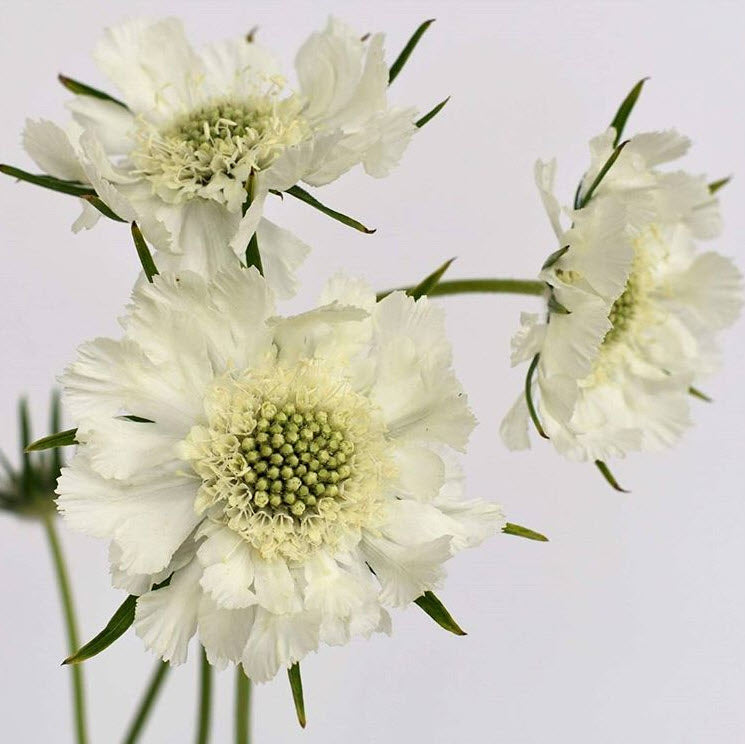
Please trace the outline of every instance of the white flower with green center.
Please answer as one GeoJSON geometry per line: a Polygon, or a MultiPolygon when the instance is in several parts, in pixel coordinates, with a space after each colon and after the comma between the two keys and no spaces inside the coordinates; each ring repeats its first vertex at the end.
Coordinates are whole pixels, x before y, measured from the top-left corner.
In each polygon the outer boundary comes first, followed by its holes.
{"type": "Polygon", "coordinates": [[[404,607],[441,583],[445,560],[506,526],[499,506],[464,499],[454,451],[463,450],[475,421],[453,371],[440,308],[397,292],[379,302],[364,284],[337,277],[326,286],[321,307],[296,317],[276,318],[268,285],[255,270],[225,270],[210,280],[189,272],[159,276],[135,289],[121,340],[100,339],[84,345],[63,378],[66,402],[77,428],[78,451],[58,482],[58,507],[72,526],[109,541],[113,584],[139,596],[134,627],[150,649],[173,664],[185,661],[189,639],[196,633],[212,664],[241,663],[252,680],[267,680],[323,643],[336,644],[391,628],[386,607],[404,607]],[[168,587],[152,588],[170,576],[168,587]]]}
{"type": "MultiPolygon", "coordinates": [[[[324,31],[312,34],[300,49],[296,57],[297,87],[289,87],[273,57],[255,42],[242,37],[195,50],[188,44],[180,21],[169,19],[157,21],[136,20],[108,29],[94,52],[98,65],[120,90],[121,101],[82,92],[69,103],[74,119],[65,132],[50,121],[28,122],[24,135],[25,148],[45,174],[92,187],[108,208],[125,220],[137,221],[146,239],[159,251],[154,260],[161,271],[188,269],[207,275],[245,258],[250,239],[256,233],[266,276],[277,292],[290,294],[294,286],[293,273],[308,251],[305,244],[262,217],[268,191],[282,192],[302,182],[314,186],[326,185],[360,163],[371,176],[384,177],[397,165],[415,129],[415,109],[388,107],[389,69],[384,59],[383,34],[363,37],[332,18],[324,31]]],[[[84,199],[84,212],[73,229],[90,228],[102,214],[84,199]]]]}
{"type": "MultiPolygon", "coordinates": [[[[540,275],[553,296],[547,320],[526,313],[513,343],[513,364],[531,360],[539,354],[531,384],[538,421],[558,451],[571,459],[602,461],[638,450],[655,451],[674,444],[690,424],[689,406],[691,391],[718,366],[714,334],[737,320],[742,304],[741,276],[732,261],[714,252],[697,253],[695,240],[716,237],[720,227],[718,204],[704,177],[661,170],[657,167],[686,153],[690,142],[672,131],[639,134],[629,140],[585,207],[567,211],[572,227],[562,229],[558,204],[552,192],[555,164],[538,163],[535,176],[560,246],[565,249],[540,275]]],[[[510,449],[529,447],[528,430],[529,410],[523,393],[502,424],[502,434],[510,449]]],[[[612,128],[591,142],[592,162],[579,191],[584,195],[614,151],[615,132],[612,128]]]]}

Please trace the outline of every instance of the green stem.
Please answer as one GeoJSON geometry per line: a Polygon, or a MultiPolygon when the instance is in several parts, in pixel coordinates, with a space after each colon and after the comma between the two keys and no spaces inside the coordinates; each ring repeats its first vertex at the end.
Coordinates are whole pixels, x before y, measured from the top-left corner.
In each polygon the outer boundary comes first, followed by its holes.
{"type": "Polygon", "coordinates": [[[151,676],[151,680],[141,700],[134,718],[128,729],[124,744],[135,744],[144,727],[150,712],[154,704],[166,675],[170,668],[170,664],[158,660],[155,670],[151,676]]]}
{"type": "MultiPolygon", "coordinates": [[[[55,515],[47,513],[42,517],[51,552],[64,615],[69,653],[74,654],[79,647],[79,640],[76,620],[69,579],[60,541],[58,537],[54,523],[55,515]]],[[[71,665],[70,670],[72,677],[74,711],[76,734],[76,741],[80,744],[87,744],[88,740],[86,728],[85,703],[85,698],[82,667],[78,665],[71,665]]]]}
{"type": "Polygon", "coordinates": [[[251,684],[249,679],[245,674],[241,666],[237,666],[236,673],[235,723],[236,744],[250,744],[250,688],[251,684]]]}
{"type": "MultiPolygon", "coordinates": [[[[482,278],[475,278],[473,279],[459,279],[440,282],[428,292],[428,296],[441,296],[468,293],[498,293],[542,296],[546,290],[546,284],[537,280],[482,278]]],[[[379,298],[389,294],[391,290],[378,294],[379,298]]],[[[401,288],[406,291],[413,288],[401,288]]]]}
{"type": "Polygon", "coordinates": [[[200,701],[197,731],[196,744],[207,744],[209,737],[209,727],[211,715],[212,681],[212,668],[208,660],[204,648],[202,648],[200,672],[200,701]]]}

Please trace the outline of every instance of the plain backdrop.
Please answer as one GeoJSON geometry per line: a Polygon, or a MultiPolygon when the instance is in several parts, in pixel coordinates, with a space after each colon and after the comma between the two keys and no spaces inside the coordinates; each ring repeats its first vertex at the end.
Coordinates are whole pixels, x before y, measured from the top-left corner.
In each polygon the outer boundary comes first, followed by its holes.
{"type": "MultiPolygon", "coordinates": [[[[508,366],[509,339],[521,310],[537,310],[537,299],[474,295],[445,300],[458,370],[480,422],[466,460],[470,494],[502,502],[510,519],[547,533],[548,545],[502,536],[453,559],[442,598],[469,634],[461,639],[443,632],[416,608],[394,614],[395,635],[321,651],[302,663],[309,723],[305,732],[297,727],[285,674],[254,691],[254,744],[372,742],[654,744],[745,742],[745,525],[743,433],[745,355],[742,322],[723,335],[724,368],[703,386],[715,403],[692,402],[696,424],[674,450],[659,456],[639,455],[613,466],[630,495],[610,491],[593,467],[564,462],[540,439],[529,453],[509,454],[498,439],[498,421],[519,390],[525,370],[508,366]]],[[[745,183],[745,9],[737,2],[328,2],[102,2],[73,0],[69,2],[3,3],[1,161],[34,169],[19,144],[26,116],[63,119],[67,93],[54,81],[58,71],[104,87],[89,54],[102,28],[127,16],[180,14],[194,42],[207,42],[259,26],[258,38],[285,59],[290,75],[295,49],[333,11],[363,32],[386,30],[391,61],[420,20],[438,18],[390,92],[393,101],[426,109],[451,93],[448,107],[417,136],[393,176],[380,182],[356,171],[318,193],[324,201],[379,228],[374,236],[361,235],[292,200],[272,205],[272,215],[315,247],[301,273],[302,291],[286,310],[308,308],[328,275],[342,268],[382,288],[419,279],[453,255],[452,276],[533,276],[555,244],[532,181],[536,157],[559,158],[559,192],[567,203],[587,158],[587,140],[606,126],[623,96],[642,76],[651,76],[628,130],[676,127],[694,139],[686,167],[714,178],[736,174],[721,196],[726,231],[715,247],[743,262],[745,183]]],[[[4,179],[0,181],[0,293],[3,359],[0,368],[0,447],[17,452],[16,399],[29,394],[38,436],[45,433],[48,392],[80,341],[113,333],[139,266],[125,226],[109,223],[75,237],[69,227],[79,211],[75,199],[4,179]]],[[[73,742],[67,673],[59,664],[66,650],[47,548],[40,527],[3,515],[0,519],[0,727],[3,742],[73,742]]],[[[93,744],[118,741],[154,662],[132,631],[86,667],[93,744]]],[[[123,597],[109,587],[104,543],[63,530],[84,639],[99,631],[123,597]]],[[[142,741],[152,744],[178,744],[193,740],[197,670],[193,650],[188,664],[173,671],[142,741]]],[[[212,743],[232,742],[233,673],[217,675],[212,743]]]]}

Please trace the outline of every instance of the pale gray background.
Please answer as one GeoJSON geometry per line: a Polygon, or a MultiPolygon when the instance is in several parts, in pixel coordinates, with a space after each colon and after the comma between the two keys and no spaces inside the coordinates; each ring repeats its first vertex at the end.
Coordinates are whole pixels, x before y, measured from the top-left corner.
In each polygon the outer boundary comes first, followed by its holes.
{"type": "MultiPolygon", "coordinates": [[[[521,310],[537,308],[535,299],[484,297],[446,299],[458,369],[480,421],[467,462],[471,494],[500,500],[512,520],[543,530],[553,539],[547,546],[504,536],[453,560],[443,598],[470,634],[461,640],[438,630],[417,608],[395,615],[395,636],[324,651],[303,663],[309,727],[298,730],[284,675],[256,691],[255,742],[471,742],[605,744],[745,741],[745,564],[743,323],[725,335],[725,370],[703,386],[716,400],[714,405],[693,403],[697,425],[674,451],[660,456],[637,456],[614,466],[631,496],[608,489],[593,468],[563,462],[541,441],[530,454],[509,455],[498,439],[498,423],[525,373],[508,368],[509,339],[521,310]]],[[[341,268],[364,275],[378,287],[419,279],[452,254],[459,257],[451,275],[533,275],[555,243],[531,182],[535,158],[559,156],[561,193],[567,202],[586,159],[586,141],[607,124],[625,92],[643,75],[653,76],[631,121],[631,129],[677,126],[695,140],[687,167],[718,177],[734,172],[738,177],[721,195],[727,230],[717,247],[741,261],[745,226],[744,13],[738,3],[363,2],[295,3],[71,1],[3,4],[1,161],[31,167],[18,142],[25,116],[61,117],[66,93],[54,81],[60,70],[98,86],[104,83],[88,55],[102,27],[127,15],[181,13],[195,41],[207,41],[260,25],[259,38],[290,60],[307,33],[324,24],[328,8],[363,31],[387,30],[391,59],[421,19],[439,19],[392,90],[392,99],[426,108],[452,93],[450,106],[417,137],[394,176],[379,182],[355,173],[322,191],[323,200],[378,227],[374,237],[358,234],[289,199],[274,214],[316,247],[301,276],[305,283],[293,309],[312,303],[326,275],[341,268]]],[[[44,432],[48,388],[81,340],[113,332],[139,265],[125,228],[111,223],[76,237],[68,229],[79,208],[73,199],[2,179],[0,183],[2,340],[0,446],[16,447],[15,398],[29,392],[39,435],[44,432]]],[[[7,742],[71,742],[67,673],[57,665],[66,651],[47,551],[38,526],[0,516],[0,731],[7,742]]],[[[94,743],[117,742],[153,662],[132,632],[86,667],[94,743]]],[[[98,631],[122,597],[109,588],[103,543],[64,531],[84,637],[98,631]]],[[[167,744],[192,740],[196,669],[192,661],[173,673],[143,741],[167,744]]],[[[232,741],[232,674],[224,673],[217,683],[214,743],[232,741]]]]}

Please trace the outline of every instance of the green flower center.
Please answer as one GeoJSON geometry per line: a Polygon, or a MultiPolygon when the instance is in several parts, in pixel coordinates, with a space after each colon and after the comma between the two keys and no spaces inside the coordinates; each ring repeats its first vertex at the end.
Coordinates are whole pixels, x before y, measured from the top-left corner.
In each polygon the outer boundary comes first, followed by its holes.
{"type": "Polygon", "coordinates": [[[625,288],[623,292],[614,303],[610,310],[609,317],[612,327],[605,336],[604,344],[612,343],[620,338],[628,328],[635,315],[635,311],[639,297],[639,291],[632,274],[628,280],[625,288]]]}
{"type": "Polygon", "coordinates": [[[297,518],[317,512],[320,499],[335,499],[340,496],[344,483],[352,476],[352,464],[355,448],[354,443],[347,439],[343,430],[334,424],[328,411],[317,409],[300,410],[294,403],[285,404],[280,410],[272,403],[264,403],[257,415],[255,430],[240,441],[240,450],[234,456],[243,481],[248,487],[254,509],[287,514],[297,518]]]}

